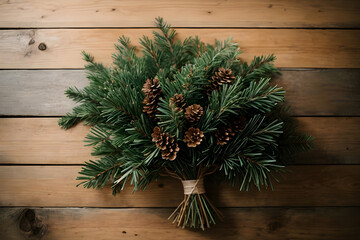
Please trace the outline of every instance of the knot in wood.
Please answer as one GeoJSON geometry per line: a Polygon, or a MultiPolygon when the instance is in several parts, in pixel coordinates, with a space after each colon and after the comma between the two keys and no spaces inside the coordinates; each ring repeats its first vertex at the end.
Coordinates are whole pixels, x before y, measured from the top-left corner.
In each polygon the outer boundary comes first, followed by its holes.
{"type": "Polygon", "coordinates": [[[45,235],[47,231],[47,225],[43,223],[41,219],[38,217],[33,209],[25,209],[20,213],[19,220],[19,227],[22,232],[26,234],[29,239],[33,239],[35,236],[36,240],[38,237],[39,239],[45,235]]]}
{"type": "Polygon", "coordinates": [[[39,50],[43,51],[47,49],[47,47],[45,43],[40,43],[38,47],[39,50]]]}

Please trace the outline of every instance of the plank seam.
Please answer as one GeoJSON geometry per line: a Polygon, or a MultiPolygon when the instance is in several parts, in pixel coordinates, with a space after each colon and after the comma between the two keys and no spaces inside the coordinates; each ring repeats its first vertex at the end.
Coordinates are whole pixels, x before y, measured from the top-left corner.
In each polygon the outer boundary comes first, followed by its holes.
{"type": "MultiPolygon", "coordinates": [[[[360,118],[360,112],[359,115],[290,115],[291,117],[298,118],[360,118]]],[[[13,119],[22,118],[26,119],[31,118],[59,118],[64,116],[66,115],[0,115],[0,119],[1,119],[9,118],[7,119],[15,118],[13,119]]]]}
{"type": "MultiPolygon", "coordinates": [[[[176,30],[177,29],[253,29],[257,30],[264,29],[271,29],[298,30],[360,30],[360,28],[356,27],[348,27],[350,28],[342,27],[338,27],[340,28],[334,27],[187,27],[180,26],[176,27],[171,27],[176,30]]],[[[36,30],[47,29],[45,30],[52,29],[58,30],[63,29],[69,30],[73,29],[75,30],[84,29],[156,29],[156,27],[145,27],[137,26],[135,27],[21,27],[17,28],[11,27],[1,27],[0,30],[30,30],[34,29],[36,30]]]]}
{"type": "MultiPolygon", "coordinates": [[[[93,209],[120,210],[141,209],[172,209],[177,207],[84,207],[78,206],[80,207],[52,206],[0,206],[0,209],[11,208],[15,209],[16,208],[21,208],[42,209],[93,209]]],[[[360,208],[360,205],[348,206],[350,205],[342,206],[293,206],[285,205],[283,206],[264,206],[232,207],[217,207],[220,209],[301,209],[318,208],[322,209],[327,208],[360,208]]]]}

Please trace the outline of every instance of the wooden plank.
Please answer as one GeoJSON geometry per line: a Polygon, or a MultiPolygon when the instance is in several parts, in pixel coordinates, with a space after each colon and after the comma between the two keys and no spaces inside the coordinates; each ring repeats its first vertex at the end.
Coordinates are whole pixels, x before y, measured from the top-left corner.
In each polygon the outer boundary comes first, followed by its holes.
{"type": "MultiPolygon", "coordinates": [[[[261,55],[274,53],[278,58],[276,65],[280,67],[327,68],[360,68],[360,59],[356,56],[360,55],[360,48],[358,44],[360,37],[360,30],[318,30],[284,29],[178,29],[179,39],[184,39],[185,37],[197,35],[206,42],[213,43],[215,38],[222,40],[230,36],[234,36],[234,39],[244,51],[242,58],[247,61],[253,59],[253,55],[261,55]]],[[[93,54],[97,60],[106,64],[111,64],[111,55],[114,51],[114,44],[120,36],[124,34],[130,37],[134,44],[138,44],[138,38],[144,34],[150,36],[152,29],[34,29],[30,30],[6,30],[0,31],[0,68],[7,69],[67,68],[83,68],[84,64],[80,52],[84,50],[93,54]],[[39,50],[40,43],[46,44],[46,50],[39,50]]]]}
{"type": "Polygon", "coordinates": [[[359,220],[360,208],[356,207],[348,208],[246,208],[222,209],[226,217],[224,222],[220,223],[213,228],[205,231],[192,231],[179,229],[166,220],[173,209],[120,209],[52,208],[37,208],[33,209],[11,208],[0,208],[0,235],[2,239],[14,240],[40,238],[56,240],[61,239],[75,240],[82,239],[142,239],[151,240],[172,239],[177,240],[190,239],[194,240],[207,239],[262,239],[267,240],[276,239],[309,240],[336,240],[341,239],[354,240],[358,238],[360,219],[359,220]]]}
{"type": "MultiPolygon", "coordinates": [[[[80,124],[74,128],[66,131],[59,128],[57,124],[57,118],[2,118],[0,121],[0,164],[80,164],[90,159],[94,159],[90,155],[91,151],[91,147],[84,147],[83,141],[90,128],[80,124]]],[[[296,119],[300,131],[315,136],[315,149],[308,153],[300,155],[293,163],[302,164],[358,164],[360,160],[360,150],[358,147],[360,143],[360,137],[358,133],[360,128],[360,118],[326,117],[328,118],[310,117],[301,117],[296,119]]]]}
{"type": "Polygon", "coordinates": [[[48,163],[53,164],[72,164],[81,163],[91,158],[91,147],[84,147],[83,141],[90,128],[80,125],[68,130],[61,130],[57,123],[57,118],[16,118],[12,119],[2,118],[0,121],[0,148],[0,163],[44,164],[48,163]]]}
{"type": "MultiPolygon", "coordinates": [[[[62,207],[176,207],[183,199],[182,186],[179,180],[168,178],[162,178],[148,186],[146,190],[132,194],[132,188],[128,187],[116,197],[112,197],[110,188],[99,190],[85,189],[81,187],[77,188],[75,186],[79,181],[74,180],[81,166],[0,166],[0,206],[31,206],[48,207],[53,206],[62,207]]],[[[208,196],[218,207],[301,206],[360,206],[360,165],[338,165],[334,166],[328,165],[308,165],[304,166],[292,166],[288,168],[293,172],[285,174],[286,179],[281,179],[281,183],[274,185],[275,191],[269,190],[240,192],[238,187],[232,187],[224,183],[220,184],[216,178],[207,179],[208,196]]]]}
{"type": "Polygon", "coordinates": [[[275,83],[280,86],[283,86],[286,91],[286,101],[290,104],[292,114],[299,116],[305,115],[309,116],[313,115],[318,116],[359,116],[360,96],[360,70],[327,70],[284,71],[282,71],[282,77],[275,79],[275,83]]]}
{"type": "MultiPolygon", "coordinates": [[[[360,94],[360,70],[348,70],[340,69],[332,70],[329,69],[325,70],[297,70],[299,71],[285,70],[282,71],[282,76],[276,79],[275,83],[284,87],[287,92],[286,99],[292,107],[292,114],[299,116],[305,115],[325,116],[333,115],[340,116],[359,116],[360,94]]],[[[65,97],[64,92],[69,86],[75,86],[81,88],[87,85],[88,83],[83,70],[2,70],[0,76],[1,87],[0,90],[0,115],[45,116],[57,116],[64,115],[74,107],[74,103],[65,97]]]]}
{"type": "Polygon", "coordinates": [[[88,81],[83,70],[2,70],[0,76],[0,81],[1,85],[0,92],[0,115],[43,116],[61,116],[71,111],[75,105],[74,102],[67,98],[63,92],[71,86],[75,86],[81,89],[82,88],[88,85],[88,81]]]}
{"type": "Polygon", "coordinates": [[[360,5],[358,1],[348,0],[339,0],[327,1],[315,0],[295,1],[273,0],[240,1],[232,0],[227,1],[213,0],[204,1],[200,0],[186,0],[181,2],[168,0],[152,1],[141,0],[131,1],[118,1],[114,0],[106,1],[84,0],[77,1],[65,0],[50,3],[45,0],[29,0],[11,1],[3,2],[0,8],[0,27],[9,28],[36,27],[40,28],[49,27],[152,27],[155,16],[161,16],[177,27],[300,27],[310,28],[308,27],[354,28],[358,27],[360,23],[359,15],[360,5]]]}
{"type": "Polygon", "coordinates": [[[302,164],[316,164],[314,163],[330,164],[347,163],[356,164],[360,164],[360,150],[358,146],[360,145],[360,135],[358,134],[360,129],[360,118],[356,117],[348,117],[344,118],[332,117],[323,118],[297,118],[296,122],[299,127],[299,131],[315,137],[314,144],[314,149],[310,152],[298,154],[295,160],[295,163],[302,164]]]}

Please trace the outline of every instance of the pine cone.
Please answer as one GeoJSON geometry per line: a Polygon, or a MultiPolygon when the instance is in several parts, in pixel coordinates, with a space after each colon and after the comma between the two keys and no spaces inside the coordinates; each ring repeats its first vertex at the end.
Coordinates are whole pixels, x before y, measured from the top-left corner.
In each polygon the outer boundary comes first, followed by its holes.
{"type": "Polygon", "coordinates": [[[148,94],[156,95],[156,96],[161,94],[160,82],[159,79],[156,78],[152,80],[148,78],[143,86],[142,90],[145,95],[150,95],[148,94]]]}
{"type": "Polygon", "coordinates": [[[216,144],[219,145],[223,145],[227,144],[230,140],[235,134],[231,128],[223,125],[224,126],[220,126],[215,134],[216,140],[216,144]]]}
{"type": "Polygon", "coordinates": [[[215,92],[218,88],[217,84],[216,86],[211,84],[206,86],[206,91],[207,95],[211,95],[214,90],[215,92]]]}
{"type": "Polygon", "coordinates": [[[157,114],[158,103],[161,96],[161,91],[160,84],[159,80],[155,78],[156,79],[151,80],[151,79],[146,80],[142,90],[146,96],[145,97],[143,101],[144,106],[143,108],[143,112],[147,113],[150,117],[155,118],[156,112],[157,114]]]}
{"type": "Polygon", "coordinates": [[[188,106],[185,110],[185,116],[188,121],[192,123],[198,122],[200,119],[203,113],[203,109],[200,105],[196,104],[192,104],[194,105],[188,106]]]}
{"type": "Polygon", "coordinates": [[[235,116],[230,119],[230,125],[232,129],[234,132],[238,132],[242,131],[245,127],[247,123],[246,120],[246,118],[242,116],[235,116]]]}
{"type": "Polygon", "coordinates": [[[178,111],[183,111],[184,107],[185,109],[186,104],[185,102],[182,94],[176,94],[171,98],[170,99],[170,107],[172,107],[172,105],[175,105],[176,108],[178,108],[178,111]]]}
{"type": "Polygon", "coordinates": [[[232,74],[232,70],[230,69],[226,69],[222,67],[220,68],[219,68],[217,72],[215,72],[211,79],[211,83],[209,87],[208,85],[207,92],[209,94],[211,94],[212,91],[219,89],[220,86],[226,83],[228,84],[233,82],[235,78],[236,77],[232,74]]]}
{"type": "Polygon", "coordinates": [[[176,159],[177,153],[180,150],[177,143],[176,143],[174,138],[168,133],[163,133],[159,127],[155,127],[151,136],[152,136],[152,141],[155,142],[156,146],[160,149],[162,150],[162,158],[167,160],[171,160],[172,161],[176,159]]]}
{"type": "Polygon", "coordinates": [[[143,112],[147,113],[150,117],[155,118],[156,113],[158,113],[157,107],[158,109],[159,96],[153,96],[150,94],[148,95],[147,95],[143,101],[144,106],[143,107],[143,112]]]}
{"type": "Polygon", "coordinates": [[[160,128],[159,127],[155,127],[153,130],[152,137],[152,141],[155,142],[156,145],[159,149],[164,150],[165,150],[167,145],[169,142],[169,135],[164,134],[160,128]]]}
{"type": "Polygon", "coordinates": [[[186,131],[184,140],[182,141],[186,142],[188,147],[195,147],[200,144],[203,139],[204,135],[202,131],[199,130],[201,129],[191,127],[186,131]]]}
{"type": "Polygon", "coordinates": [[[162,141],[162,138],[163,134],[160,128],[161,127],[157,127],[157,126],[153,129],[153,133],[151,135],[152,137],[152,141],[155,142],[156,146],[160,148],[158,145],[158,142],[162,141]]]}
{"type": "Polygon", "coordinates": [[[176,159],[177,156],[177,152],[181,149],[179,148],[177,143],[173,143],[172,145],[166,146],[168,147],[164,150],[162,150],[162,157],[163,159],[172,161],[176,159]]]}

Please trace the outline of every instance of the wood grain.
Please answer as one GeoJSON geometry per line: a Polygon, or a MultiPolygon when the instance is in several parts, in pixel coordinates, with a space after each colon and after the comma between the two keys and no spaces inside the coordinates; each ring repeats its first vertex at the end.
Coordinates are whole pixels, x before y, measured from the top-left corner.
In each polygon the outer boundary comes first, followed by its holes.
{"type": "MultiPolygon", "coordinates": [[[[360,58],[356,57],[360,54],[360,47],[358,43],[360,39],[360,30],[315,30],[293,29],[178,29],[179,39],[184,39],[185,37],[197,35],[205,42],[213,43],[215,38],[222,40],[230,36],[234,36],[234,41],[238,42],[244,53],[240,56],[247,61],[253,59],[254,55],[261,55],[274,53],[278,59],[275,66],[282,67],[315,68],[360,68],[360,58]]],[[[97,61],[107,64],[111,64],[111,55],[114,51],[114,46],[119,36],[124,34],[130,37],[135,45],[137,45],[139,36],[151,34],[152,29],[34,29],[30,30],[0,30],[0,69],[22,69],[55,68],[83,68],[84,63],[80,54],[82,50],[92,53],[97,61]],[[40,43],[46,44],[46,50],[39,50],[40,43]]]]}
{"type": "Polygon", "coordinates": [[[5,163],[45,164],[47,163],[54,164],[71,164],[84,162],[91,158],[91,147],[84,147],[84,139],[90,128],[80,125],[68,130],[61,130],[57,123],[57,118],[16,118],[12,119],[2,118],[0,121],[0,162],[5,163]]]}
{"type": "Polygon", "coordinates": [[[72,101],[65,96],[64,92],[71,86],[75,86],[80,89],[84,87],[88,84],[84,71],[80,70],[2,70],[0,76],[0,115],[45,116],[60,116],[64,115],[72,109],[75,105],[72,101]]]}
{"type": "Polygon", "coordinates": [[[65,96],[64,92],[71,86],[75,86],[80,89],[84,87],[88,84],[84,71],[80,70],[2,70],[0,76],[1,87],[0,90],[0,115],[45,116],[60,116],[70,112],[75,105],[72,101],[65,96]]]}
{"type": "Polygon", "coordinates": [[[326,70],[282,71],[282,75],[273,82],[279,86],[283,86],[286,91],[286,100],[291,107],[292,114],[299,116],[305,115],[308,116],[314,115],[319,116],[357,116],[360,114],[359,110],[360,102],[360,71],[352,69],[350,70],[326,70]]]}
{"type": "Polygon", "coordinates": [[[177,240],[189,239],[193,240],[210,239],[225,239],[229,240],[242,239],[253,239],[276,240],[281,239],[304,240],[335,240],[342,239],[353,240],[358,239],[360,219],[359,220],[360,208],[356,207],[346,208],[329,207],[321,208],[247,208],[221,209],[226,217],[224,222],[220,223],[214,228],[204,231],[182,230],[177,228],[166,220],[173,209],[102,209],[70,208],[63,209],[53,208],[37,208],[33,209],[13,208],[0,208],[0,238],[9,240],[32,239],[42,238],[55,240],[66,239],[70,240],[87,239],[115,239],[164,240],[172,239],[177,240]]]}
{"type": "Polygon", "coordinates": [[[326,164],[341,164],[343,163],[360,164],[360,150],[358,146],[360,145],[360,138],[359,134],[360,126],[360,117],[348,117],[344,118],[336,117],[320,117],[318,118],[297,118],[296,123],[298,126],[299,132],[314,136],[314,148],[312,151],[304,153],[299,153],[296,158],[295,163],[300,164],[313,164],[317,163],[326,164]]]}
{"type": "MultiPolygon", "coordinates": [[[[90,147],[84,147],[83,141],[90,128],[79,124],[79,125],[67,131],[61,129],[57,124],[57,118],[2,118],[0,121],[0,164],[81,164],[85,161],[92,159],[90,147]]],[[[360,128],[360,118],[330,117],[325,118],[313,117],[302,117],[296,118],[301,132],[315,136],[314,150],[308,153],[299,155],[295,161],[289,163],[306,164],[348,164],[359,163],[360,159],[360,150],[358,147],[360,143],[360,137],[358,133],[360,128]]]]}
{"type": "MultiPolygon", "coordinates": [[[[340,116],[359,116],[360,94],[360,70],[331,70],[299,70],[298,71],[286,70],[282,71],[281,77],[276,78],[275,83],[280,86],[283,86],[286,91],[286,100],[292,107],[292,114],[299,116],[305,115],[325,116],[333,115],[340,116]]],[[[0,80],[2,87],[0,89],[0,115],[58,116],[64,115],[72,109],[75,105],[64,95],[64,91],[71,86],[82,88],[88,84],[84,70],[2,70],[0,76],[0,80]]]]}
{"type": "Polygon", "coordinates": [[[0,7],[0,28],[12,28],[35,27],[39,28],[56,27],[153,27],[154,18],[161,15],[175,27],[286,27],[310,28],[314,27],[349,28],[359,27],[360,21],[358,13],[360,8],[359,2],[350,0],[335,0],[331,1],[311,0],[296,1],[276,0],[237,1],[233,0],[226,1],[216,0],[191,0],[179,1],[163,0],[157,1],[135,0],[119,1],[113,0],[107,1],[85,0],[76,1],[64,0],[51,2],[44,0],[22,0],[18,1],[4,1],[0,7]]]}
{"type": "MultiPolygon", "coordinates": [[[[168,178],[162,178],[158,181],[152,183],[146,190],[132,194],[132,188],[128,187],[116,197],[112,197],[110,188],[99,190],[85,189],[81,187],[74,187],[79,181],[74,180],[81,166],[0,166],[0,206],[35,206],[48,207],[52,206],[61,207],[175,207],[180,203],[183,197],[182,186],[179,180],[168,178]]],[[[330,166],[322,165],[307,165],[305,166],[292,166],[288,168],[293,172],[285,174],[286,179],[280,178],[281,182],[274,185],[274,191],[264,189],[260,192],[256,190],[252,192],[239,191],[239,187],[232,187],[224,183],[220,184],[216,178],[207,179],[207,190],[209,198],[219,207],[301,206],[360,206],[360,165],[353,165],[349,166],[343,165],[330,166]]]]}
{"type": "Polygon", "coordinates": [[[360,119],[359,114],[360,92],[360,1],[348,0],[305,0],[301,1],[269,0],[240,1],[234,0],[187,0],[183,1],[107,0],[52,1],[38,0],[1,0],[0,6],[0,112],[0,140],[0,239],[161,239],[306,239],[323,240],[340,239],[358,240],[360,220],[360,119]],[[232,35],[244,52],[240,57],[248,62],[254,55],[277,54],[276,67],[286,68],[282,77],[274,81],[284,87],[301,131],[315,136],[315,149],[311,152],[299,155],[289,166],[290,172],[275,187],[275,191],[268,190],[244,192],[220,182],[215,176],[207,178],[206,187],[209,197],[226,214],[225,222],[206,232],[176,229],[166,218],[183,198],[181,183],[174,179],[162,178],[152,183],[146,191],[132,194],[130,186],[117,196],[112,198],[109,187],[99,190],[76,188],[79,165],[91,158],[91,148],[83,146],[83,140],[90,128],[81,125],[67,131],[59,129],[56,117],[36,118],[24,118],[20,116],[60,116],[75,106],[62,93],[69,85],[86,86],[83,68],[84,64],[80,52],[84,50],[94,55],[96,60],[109,66],[116,41],[123,34],[130,37],[137,47],[139,36],[152,34],[155,16],[162,16],[177,29],[179,40],[191,35],[199,35],[204,42],[213,43],[215,38],[224,39],[232,35]]]}

